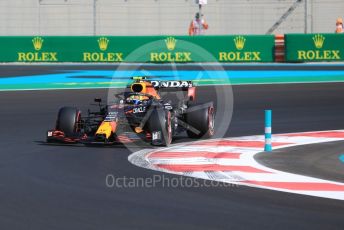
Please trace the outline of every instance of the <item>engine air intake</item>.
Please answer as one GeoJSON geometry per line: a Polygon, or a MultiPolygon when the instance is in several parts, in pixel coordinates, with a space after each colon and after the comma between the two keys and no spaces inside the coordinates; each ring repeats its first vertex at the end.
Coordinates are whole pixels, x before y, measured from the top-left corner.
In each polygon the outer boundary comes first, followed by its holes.
{"type": "Polygon", "coordinates": [[[134,93],[135,92],[140,93],[140,92],[145,93],[143,92],[145,87],[143,86],[145,85],[138,83],[134,83],[136,84],[132,84],[131,89],[134,93]]]}

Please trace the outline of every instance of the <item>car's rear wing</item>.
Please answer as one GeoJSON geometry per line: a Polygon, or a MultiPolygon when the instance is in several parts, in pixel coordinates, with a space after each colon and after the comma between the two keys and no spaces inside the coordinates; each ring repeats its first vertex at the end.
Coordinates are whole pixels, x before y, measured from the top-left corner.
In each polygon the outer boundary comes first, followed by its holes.
{"type": "Polygon", "coordinates": [[[150,81],[151,83],[154,87],[156,89],[160,92],[183,92],[187,99],[191,101],[195,100],[196,92],[196,88],[193,84],[192,81],[150,81]]]}
{"type": "Polygon", "coordinates": [[[132,79],[138,83],[145,82],[150,82],[154,88],[158,89],[163,88],[173,88],[186,89],[194,87],[194,85],[192,81],[174,80],[168,80],[164,81],[158,80],[151,80],[148,78],[153,78],[155,77],[150,77],[144,76],[146,77],[132,77],[132,79]]]}
{"type": "Polygon", "coordinates": [[[154,78],[152,77],[135,77],[131,78],[136,82],[127,87],[130,87],[133,92],[141,92],[147,86],[144,86],[144,82],[149,82],[151,86],[149,87],[153,87],[155,90],[161,92],[159,93],[166,92],[187,92],[187,96],[188,100],[195,100],[195,93],[196,89],[192,81],[174,80],[165,81],[157,80],[149,80],[146,78],[154,78]]]}
{"type": "Polygon", "coordinates": [[[149,81],[153,86],[153,87],[158,89],[165,88],[171,88],[186,89],[194,87],[192,81],[179,81],[177,80],[167,81],[149,80],[149,81]]]}

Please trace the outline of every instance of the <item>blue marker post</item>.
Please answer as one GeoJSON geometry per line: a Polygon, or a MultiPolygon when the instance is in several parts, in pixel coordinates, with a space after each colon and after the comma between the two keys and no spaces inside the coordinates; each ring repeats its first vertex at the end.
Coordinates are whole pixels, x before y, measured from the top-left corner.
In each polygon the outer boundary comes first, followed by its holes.
{"type": "Polygon", "coordinates": [[[272,136],[272,127],[271,129],[272,121],[272,111],[270,110],[265,110],[265,146],[264,151],[270,152],[271,150],[272,152],[272,144],[271,140],[272,136]]]}
{"type": "Polygon", "coordinates": [[[344,163],[344,154],[342,154],[339,156],[339,160],[343,163],[344,163]]]}

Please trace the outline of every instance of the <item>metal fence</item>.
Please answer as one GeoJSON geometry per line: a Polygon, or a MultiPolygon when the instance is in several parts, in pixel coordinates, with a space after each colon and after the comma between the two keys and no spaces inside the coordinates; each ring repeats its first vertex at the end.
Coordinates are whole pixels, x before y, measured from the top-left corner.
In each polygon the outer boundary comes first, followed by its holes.
{"type": "MultiPolygon", "coordinates": [[[[167,34],[186,35],[191,21],[198,8],[194,0],[59,0],[0,0],[0,35],[163,35],[167,34]]],[[[206,34],[264,34],[273,29],[272,33],[303,33],[334,32],[336,18],[344,15],[344,0],[208,0],[208,5],[204,6],[204,17],[209,24],[209,28],[206,34]]]]}

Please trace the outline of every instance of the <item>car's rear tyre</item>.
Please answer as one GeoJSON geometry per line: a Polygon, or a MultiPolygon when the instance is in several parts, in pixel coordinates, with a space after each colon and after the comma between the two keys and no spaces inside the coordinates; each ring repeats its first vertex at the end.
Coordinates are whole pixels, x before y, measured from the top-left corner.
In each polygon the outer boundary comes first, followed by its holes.
{"type": "Polygon", "coordinates": [[[215,111],[214,107],[211,102],[211,104],[209,105],[202,105],[202,104],[190,106],[187,113],[186,114],[186,120],[187,124],[191,126],[187,131],[187,133],[188,137],[193,138],[209,138],[213,136],[215,132],[215,111]]]}
{"type": "Polygon", "coordinates": [[[173,135],[172,126],[172,121],[171,112],[167,111],[162,108],[155,108],[150,115],[148,122],[148,128],[152,136],[151,143],[152,145],[159,146],[167,146],[171,144],[173,135]]]}
{"type": "Polygon", "coordinates": [[[56,125],[56,130],[58,130],[64,132],[66,136],[71,136],[75,135],[78,131],[78,123],[80,120],[81,115],[79,110],[77,108],[71,107],[64,107],[59,110],[56,125]]]}

